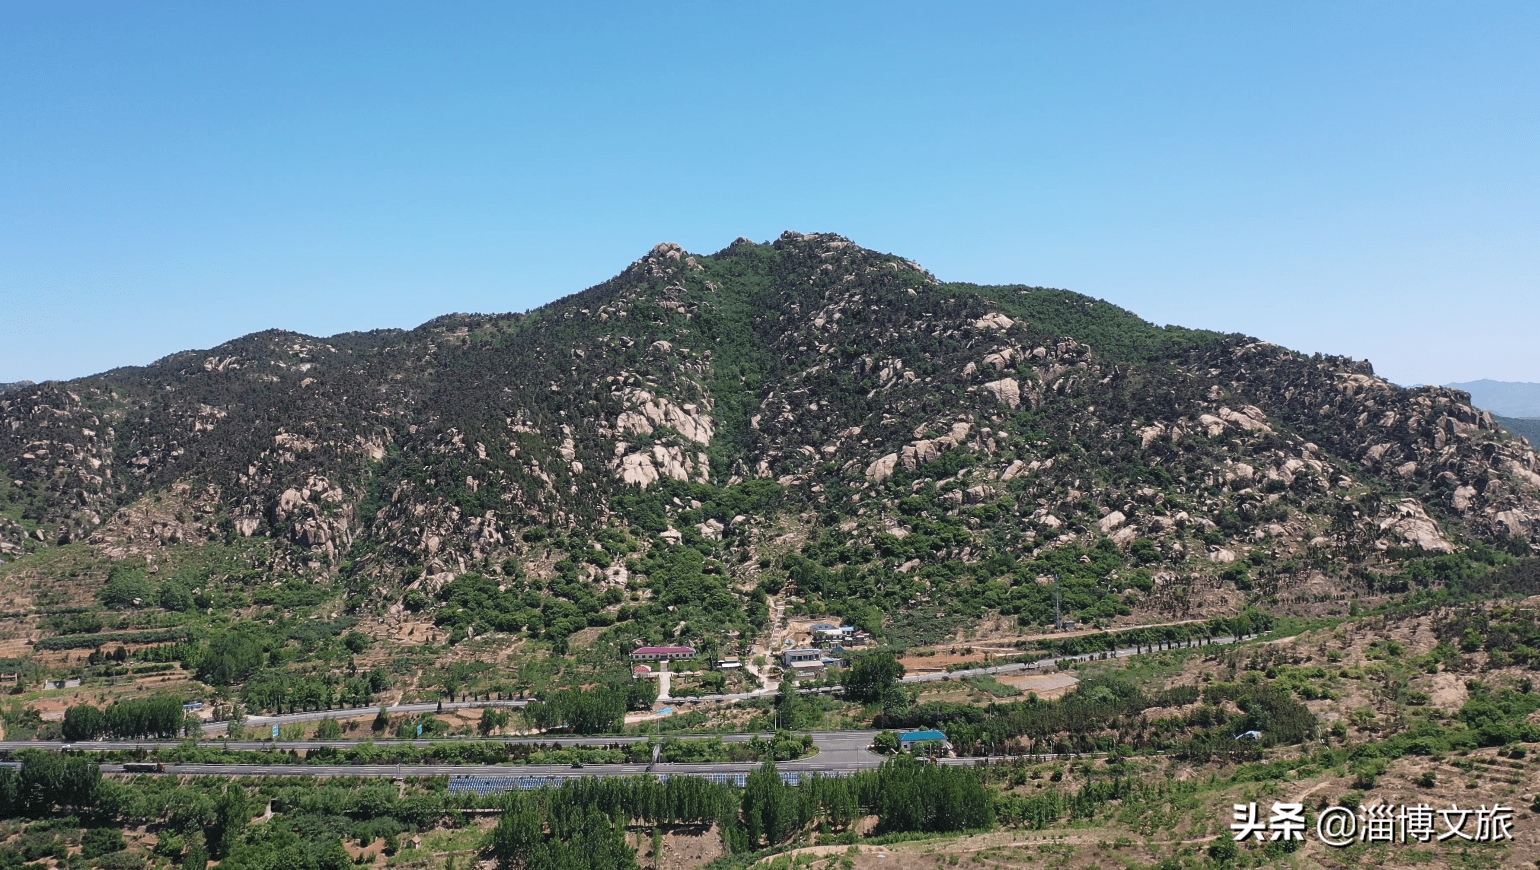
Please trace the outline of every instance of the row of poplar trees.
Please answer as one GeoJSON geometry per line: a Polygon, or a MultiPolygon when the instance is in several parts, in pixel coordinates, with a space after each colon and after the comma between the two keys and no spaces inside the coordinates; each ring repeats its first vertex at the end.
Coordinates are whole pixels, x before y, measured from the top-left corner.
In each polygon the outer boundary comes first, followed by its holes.
{"type": "Polygon", "coordinates": [[[993,797],[975,771],[899,759],[849,777],[805,776],[795,785],[786,783],[772,762],[749,774],[743,790],[690,775],[666,779],[577,779],[557,788],[509,793],[501,820],[490,836],[491,851],[506,870],[632,870],[637,867],[634,850],[624,840],[627,825],[717,824],[728,850],[735,853],[783,843],[819,820],[829,829],[847,829],[863,815],[878,815],[878,833],[985,829],[994,825],[993,797]]]}
{"type": "Polygon", "coordinates": [[[174,695],[119,701],[103,709],[88,704],[71,706],[66,711],[61,730],[65,740],[90,740],[106,737],[130,739],[144,737],[176,738],[184,727],[185,713],[182,699],[174,695]]]}

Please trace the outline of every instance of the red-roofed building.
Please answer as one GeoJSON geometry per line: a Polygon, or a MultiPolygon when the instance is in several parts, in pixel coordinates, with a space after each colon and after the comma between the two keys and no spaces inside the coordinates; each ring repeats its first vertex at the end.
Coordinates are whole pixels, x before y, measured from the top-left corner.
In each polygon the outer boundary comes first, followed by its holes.
{"type": "Polygon", "coordinates": [[[670,646],[668,647],[641,647],[632,652],[630,656],[633,661],[647,661],[685,659],[694,658],[697,654],[694,648],[686,646],[670,646]]]}

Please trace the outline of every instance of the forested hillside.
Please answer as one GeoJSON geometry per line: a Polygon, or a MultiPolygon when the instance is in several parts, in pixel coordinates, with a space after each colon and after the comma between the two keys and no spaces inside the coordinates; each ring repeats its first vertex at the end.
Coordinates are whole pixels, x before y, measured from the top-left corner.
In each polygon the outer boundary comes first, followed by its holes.
{"type": "Polygon", "coordinates": [[[609,281],[526,314],[449,314],[416,328],[315,338],[276,330],[75,381],[15,387],[0,394],[0,575],[16,669],[39,651],[151,645],[213,686],[306,676],[365,701],[392,678],[347,668],[347,632],[362,620],[431,622],[449,646],[492,633],[562,652],[575,632],[610,649],[676,639],[727,651],[765,626],[767,593],[794,592],[803,611],[838,615],[902,643],[992,615],[1037,628],[1053,621],[1052,577],[1058,579],[1064,616],[1106,624],[1233,614],[1250,607],[1313,613],[1448,582],[1531,552],[1540,538],[1540,458],[1455,389],[1394,387],[1354,359],[1303,355],[1252,338],[1153,325],[1109,303],[1057,289],[943,283],[913,262],[862,248],[839,236],[787,233],[771,244],[741,240],[707,257],[663,243],[609,281]]]}

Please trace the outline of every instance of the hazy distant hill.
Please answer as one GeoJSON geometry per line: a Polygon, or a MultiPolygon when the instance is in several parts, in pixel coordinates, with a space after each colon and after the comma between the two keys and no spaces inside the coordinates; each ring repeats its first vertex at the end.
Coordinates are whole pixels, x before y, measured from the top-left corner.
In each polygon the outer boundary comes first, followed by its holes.
{"type": "Polygon", "coordinates": [[[18,381],[19,382],[0,383],[0,393],[35,385],[34,382],[28,380],[18,381]]]}
{"type": "Polygon", "coordinates": [[[1494,418],[1511,432],[1529,439],[1534,444],[1540,444],[1540,419],[1534,418],[1516,418],[1499,416],[1494,414],[1494,418]]]}
{"type": "Polygon", "coordinates": [[[1512,418],[1540,419],[1540,383],[1508,382],[1483,379],[1474,382],[1445,384],[1449,387],[1463,390],[1471,394],[1473,404],[1494,414],[1512,418]]]}

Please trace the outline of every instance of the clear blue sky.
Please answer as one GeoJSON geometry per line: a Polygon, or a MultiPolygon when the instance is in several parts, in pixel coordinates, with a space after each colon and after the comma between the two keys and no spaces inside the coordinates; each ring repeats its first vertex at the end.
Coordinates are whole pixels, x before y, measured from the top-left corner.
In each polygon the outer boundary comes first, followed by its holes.
{"type": "Polygon", "coordinates": [[[661,240],[709,254],[740,235],[771,240],[783,230],[830,231],[919,261],[943,279],[1059,286],[1110,300],[1154,321],[1248,333],[1298,349],[1366,357],[1397,383],[1540,379],[1540,117],[1540,4],[936,3],[89,3],[8,1],[0,11],[0,381],[75,377],[275,327],[315,334],[415,324],[447,311],[522,311],[606,279],[661,240]]]}

